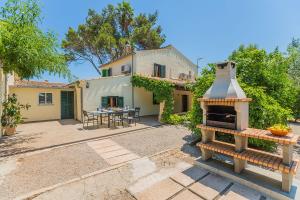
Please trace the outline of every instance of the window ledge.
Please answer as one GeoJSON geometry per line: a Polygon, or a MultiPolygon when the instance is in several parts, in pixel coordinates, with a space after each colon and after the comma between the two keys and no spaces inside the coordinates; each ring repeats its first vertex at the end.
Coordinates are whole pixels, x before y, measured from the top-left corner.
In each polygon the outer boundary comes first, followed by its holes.
{"type": "Polygon", "coordinates": [[[51,103],[53,104],[38,104],[38,106],[53,106],[55,104],[51,103]]]}

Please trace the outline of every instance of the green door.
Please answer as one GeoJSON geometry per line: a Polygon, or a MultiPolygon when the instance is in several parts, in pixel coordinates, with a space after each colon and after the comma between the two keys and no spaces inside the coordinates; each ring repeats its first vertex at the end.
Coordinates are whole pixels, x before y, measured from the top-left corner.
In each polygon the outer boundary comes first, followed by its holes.
{"type": "Polygon", "coordinates": [[[74,92],[72,91],[61,91],[61,119],[73,119],[74,117],[74,92]]]}

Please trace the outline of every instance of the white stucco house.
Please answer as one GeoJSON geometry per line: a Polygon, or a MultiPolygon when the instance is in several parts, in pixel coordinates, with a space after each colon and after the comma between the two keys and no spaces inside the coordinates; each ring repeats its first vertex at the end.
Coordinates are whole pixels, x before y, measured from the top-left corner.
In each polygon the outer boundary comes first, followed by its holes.
{"type": "Polygon", "coordinates": [[[156,79],[160,79],[172,82],[177,86],[173,94],[175,103],[174,108],[174,113],[180,113],[190,110],[192,102],[192,97],[191,92],[186,90],[182,87],[184,83],[194,81],[197,74],[197,66],[194,64],[173,46],[170,45],[159,49],[147,50],[140,50],[100,66],[100,70],[102,71],[102,77],[94,79],[86,80],[80,82],[81,92],[82,96],[81,98],[82,110],[86,110],[88,111],[95,110],[100,107],[121,107],[125,106],[136,107],[141,107],[141,116],[150,115],[159,115],[160,106],[159,103],[155,102],[152,92],[147,91],[143,88],[137,88],[132,86],[131,81],[132,74],[137,74],[156,79]]]}

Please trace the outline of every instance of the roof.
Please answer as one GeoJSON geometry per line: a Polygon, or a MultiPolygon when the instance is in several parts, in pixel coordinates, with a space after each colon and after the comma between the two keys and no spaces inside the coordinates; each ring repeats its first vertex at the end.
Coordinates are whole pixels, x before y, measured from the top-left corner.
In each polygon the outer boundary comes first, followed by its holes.
{"type": "Polygon", "coordinates": [[[52,88],[57,89],[64,88],[68,88],[68,85],[64,83],[57,83],[45,81],[40,81],[22,80],[15,80],[15,81],[14,85],[11,85],[11,87],[22,88],[52,88]]]}

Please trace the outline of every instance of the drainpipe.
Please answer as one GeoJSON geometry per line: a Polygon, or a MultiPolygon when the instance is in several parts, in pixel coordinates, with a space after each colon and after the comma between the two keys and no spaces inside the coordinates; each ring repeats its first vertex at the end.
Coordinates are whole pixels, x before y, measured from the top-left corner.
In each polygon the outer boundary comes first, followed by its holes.
{"type": "MultiPolygon", "coordinates": [[[[132,47],[132,54],[131,52],[132,56],[132,60],[131,71],[131,76],[132,78],[134,74],[133,70],[134,71],[133,69],[134,65],[134,53],[135,55],[134,50],[132,47]]],[[[134,87],[132,83],[132,108],[134,108],[134,87]]]]}

